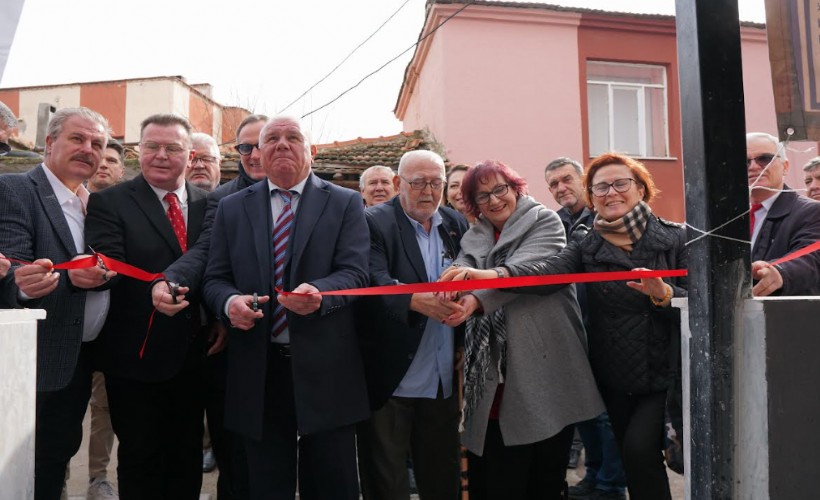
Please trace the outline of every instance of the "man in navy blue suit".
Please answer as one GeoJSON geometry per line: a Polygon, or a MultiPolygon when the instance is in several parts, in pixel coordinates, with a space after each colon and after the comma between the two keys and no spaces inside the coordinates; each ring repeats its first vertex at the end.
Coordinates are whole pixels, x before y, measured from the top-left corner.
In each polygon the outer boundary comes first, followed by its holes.
{"type": "Polygon", "coordinates": [[[322,292],[367,286],[369,238],[359,193],[327,183],[311,173],[313,147],[296,119],[278,116],[267,123],[260,134],[261,163],[268,178],[222,200],[216,213],[204,286],[204,300],[230,326],[225,426],[245,436],[252,499],[294,499],[297,480],[297,434],[298,438],[298,475],[301,499],[358,499],[354,424],[369,415],[363,367],[355,330],[352,297],[323,296],[322,292]],[[299,295],[279,294],[276,289],[291,291],[299,295]]]}

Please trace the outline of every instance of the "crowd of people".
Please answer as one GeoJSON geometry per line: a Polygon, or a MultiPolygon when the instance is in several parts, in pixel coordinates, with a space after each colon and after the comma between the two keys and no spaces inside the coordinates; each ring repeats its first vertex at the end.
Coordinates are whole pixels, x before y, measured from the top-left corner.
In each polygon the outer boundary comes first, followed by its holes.
{"type": "MultiPolygon", "coordinates": [[[[220,149],[214,138],[194,131],[187,119],[171,114],[150,115],[140,124],[139,176],[123,181],[123,146],[111,138],[106,118],[87,108],[58,109],[48,127],[44,162],[27,173],[0,175],[0,306],[43,308],[49,315],[38,325],[35,499],[56,500],[64,493],[67,465],[81,445],[83,417],[90,400],[97,459],[90,465],[89,498],[117,498],[105,471],[114,433],[119,440],[117,482],[123,499],[197,499],[202,485],[204,428],[219,470],[218,499],[293,499],[298,491],[303,499],[407,499],[413,482],[422,499],[454,500],[468,478],[470,499],[625,499],[671,499],[664,454],[669,420],[680,438],[680,316],[671,299],[687,296],[687,278],[651,278],[518,288],[356,297],[328,293],[361,287],[589,272],[686,269],[686,229],[654,214],[650,203],[659,191],[647,167],[629,156],[610,152],[596,157],[585,168],[570,158],[557,158],[545,167],[545,186],[562,209],[554,212],[529,195],[529,182],[511,167],[495,159],[447,168],[441,156],[431,151],[408,151],[396,169],[376,165],[362,172],[358,193],[323,180],[311,170],[315,148],[297,118],[250,115],[236,129],[236,147],[240,157],[238,177],[220,186],[220,149]],[[57,272],[53,265],[98,254],[165,276],[149,283],[121,275],[100,260],[96,266],[57,272]],[[586,451],[586,475],[579,484],[567,485],[566,471],[576,428],[586,451]]],[[[767,133],[747,135],[754,295],[820,295],[820,256],[816,253],[774,266],[769,262],[820,239],[820,195],[820,159],[805,165],[807,198],[783,183],[789,167],[783,146],[767,133]]],[[[0,120],[3,134],[12,122],[0,120]]]]}

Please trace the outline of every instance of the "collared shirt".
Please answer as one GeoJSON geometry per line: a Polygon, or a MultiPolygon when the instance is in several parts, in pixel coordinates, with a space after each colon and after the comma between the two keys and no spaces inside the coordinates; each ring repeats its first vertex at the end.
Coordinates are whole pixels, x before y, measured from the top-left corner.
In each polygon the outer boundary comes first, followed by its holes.
{"type": "MultiPolygon", "coordinates": [[[[289,189],[283,189],[276,185],[268,179],[267,181],[271,196],[271,210],[274,227],[278,218],[285,206],[285,202],[279,194],[274,191],[278,190],[292,192],[291,207],[295,217],[297,210],[308,176],[300,182],[289,189]]],[[[289,328],[285,328],[282,332],[272,340],[273,343],[282,344],[290,344],[289,328]]],[[[271,240],[271,258],[273,262],[273,249],[271,240]]],[[[271,300],[277,300],[274,295],[271,300]]],[[[291,234],[293,231],[293,226],[291,226],[291,234]]]]}
{"type": "MultiPolygon", "coordinates": [[[[84,186],[80,185],[76,192],[73,192],[59,180],[53,172],[44,164],[44,171],[60,205],[73,239],[78,254],[85,254],[84,231],[84,225],[89,192],[84,186]]],[[[86,299],[85,303],[82,342],[88,342],[94,340],[98,335],[104,323],[110,304],[110,290],[96,292],[92,291],[86,292],[86,299]]]]}
{"type": "Polygon", "coordinates": [[[753,230],[751,242],[752,242],[752,249],[755,245],[762,225],[767,216],[770,209],[775,201],[780,195],[780,190],[771,197],[761,202],[762,206],[755,213],[755,222],[753,230]]]}
{"type": "MultiPolygon", "coordinates": [[[[393,395],[400,397],[428,398],[435,399],[441,383],[444,398],[452,396],[454,347],[453,342],[454,334],[453,329],[435,320],[428,318],[421,341],[409,368],[393,395]]],[[[431,220],[431,228],[429,234],[423,226],[405,213],[413,228],[425,266],[428,281],[433,282],[437,280],[442,271],[452,263],[453,256],[447,254],[438,229],[442,222],[442,217],[437,210],[431,220]]]]}
{"type": "Polygon", "coordinates": [[[185,182],[180,187],[173,191],[165,190],[154,186],[149,183],[149,185],[155,193],[163,207],[163,209],[166,214],[170,205],[164,198],[170,192],[176,193],[187,229],[188,221],[188,195],[185,182]]]}
{"type": "MultiPolygon", "coordinates": [[[[283,189],[274,184],[268,179],[266,180],[271,196],[271,210],[273,225],[275,225],[277,219],[284,208],[285,203],[281,196],[275,195],[274,190],[291,191],[293,193],[291,204],[292,210],[296,216],[297,208],[306,183],[310,176],[308,175],[305,179],[289,189],[283,189]]],[[[289,331],[287,328],[275,338],[274,343],[288,344],[290,342],[289,331]]],[[[232,295],[225,301],[224,312],[227,319],[230,306],[232,300],[239,295],[232,295]]],[[[273,265],[273,243],[271,234],[271,262],[273,265]]],[[[275,302],[276,296],[272,294],[271,300],[275,302]]]]}

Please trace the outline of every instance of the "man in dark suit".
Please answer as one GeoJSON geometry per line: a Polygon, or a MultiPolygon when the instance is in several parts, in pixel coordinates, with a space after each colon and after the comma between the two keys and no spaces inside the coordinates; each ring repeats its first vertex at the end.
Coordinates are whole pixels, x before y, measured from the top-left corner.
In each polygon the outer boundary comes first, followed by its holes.
{"type": "Polygon", "coordinates": [[[755,296],[780,295],[820,295],[820,251],[784,263],[772,266],[768,263],[820,240],[820,203],[797,195],[785,184],[784,179],[789,167],[784,148],[775,137],[765,133],[748,133],[747,138],[747,165],[750,188],[750,215],[752,242],[752,275],[757,282],[752,289],[755,296]]]}
{"type": "MultiPolygon", "coordinates": [[[[120,441],[118,473],[120,495],[125,498],[198,498],[202,479],[203,388],[201,383],[204,340],[200,332],[200,311],[196,300],[174,317],[155,315],[149,329],[153,309],[149,283],[119,276],[110,281],[111,308],[100,339],[100,363],[105,374],[112,424],[120,441]]],[[[191,126],[185,119],[175,115],[153,115],[142,121],[140,141],[141,175],[132,180],[93,194],[90,199],[86,228],[87,241],[99,252],[151,272],[159,272],[181,256],[198,239],[206,207],[206,192],[185,183],[185,170],[191,155],[191,126]]]]}
{"type": "MultiPolygon", "coordinates": [[[[409,498],[409,481],[405,458],[411,453],[419,492],[423,499],[455,499],[458,491],[458,433],[459,411],[454,372],[457,347],[463,345],[463,327],[456,332],[442,321],[461,308],[456,302],[443,303],[430,292],[410,295],[390,295],[369,297],[360,303],[359,316],[370,401],[373,417],[359,426],[359,462],[364,499],[384,499],[409,498]]],[[[370,282],[375,286],[435,281],[443,270],[450,266],[460,250],[459,242],[467,227],[466,221],[458,212],[440,205],[445,183],[444,161],[432,151],[410,151],[401,158],[398,173],[393,179],[397,196],[385,203],[369,208],[366,213],[370,234],[370,282]]]]}
{"type": "Polygon", "coordinates": [[[100,163],[107,139],[108,123],[100,114],[85,108],[65,108],[56,112],[47,128],[45,162],[27,173],[0,176],[0,248],[10,257],[34,264],[17,266],[2,282],[2,302],[11,307],[41,308],[48,312],[46,319],[38,324],[35,453],[35,498],[53,500],[60,498],[67,463],[79,448],[82,436],[82,422],[90,396],[94,341],[103,326],[109,303],[109,292],[86,292],[82,289],[100,286],[109,275],[100,267],[69,271],[64,276],[52,270],[52,265],[71,260],[84,252],[86,245],[83,237],[84,213],[89,193],[83,185],[94,173],[100,163]]]}
{"type": "Polygon", "coordinates": [[[266,123],[260,137],[261,162],[268,179],[221,200],[212,230],[210,255],[205,275],[204,298],[213,311],[219,312],[232,327],[229,338],[225,426],[245,436],[252,499],[294,499],[296,485],[298,432],[298,475],[301,499],[358,499],[354,425],[368,416],[367,394],[350,296],[323,296],[321,292],[366,286],[369,242],[360,194],[320,180],[311,171],[313,149],[297,120],[279,116],[266,123]],[[291,290],[298,295],[276,294],[274,286],[282,290],[291,290]]]}

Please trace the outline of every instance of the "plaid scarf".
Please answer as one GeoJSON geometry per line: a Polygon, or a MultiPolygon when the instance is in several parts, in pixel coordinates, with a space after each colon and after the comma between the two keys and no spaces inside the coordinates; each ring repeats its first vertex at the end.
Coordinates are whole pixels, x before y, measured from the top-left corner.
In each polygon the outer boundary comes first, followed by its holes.
{"type": "MultiPolygon", "coordinates": [[[[473,317],[467,318],[465,345],[465,364],[464,405],[463,422],[467,421],[471,416],[483,395],[486,376],[490,368],[492,348],[494,345],[498,354],[498,367],[499,383],[503,383],[506,369],[506,323],[503,306],[491,313],[473,317]]],[[[507,250],[503,248],[496,251],[493,257],[493,268],[505,264],[507,250]]]]}
{"type": "Polygon", "coordinates": [[[650,206],[641,200],[633,209],[621,218],[611,222],[606,221],[597,213],[594,220],[594,229],[607,241],[613,245],[629,252],[633,250],[634,245],[641,237],[645,230],[652,212],[650,206]]]}

